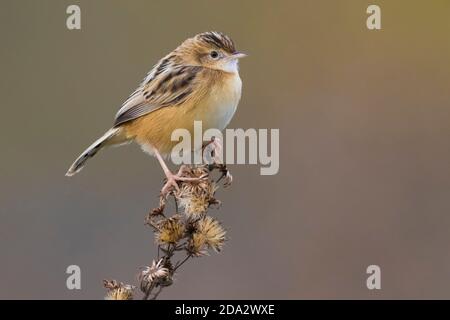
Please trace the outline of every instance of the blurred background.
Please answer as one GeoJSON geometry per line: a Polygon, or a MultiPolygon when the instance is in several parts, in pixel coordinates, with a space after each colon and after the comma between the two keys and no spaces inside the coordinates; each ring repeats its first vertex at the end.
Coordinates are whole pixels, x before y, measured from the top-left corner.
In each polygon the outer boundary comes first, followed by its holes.
{"type": "Polygon", "coordinates": [[[163,174],[156,160],[142,153],[136,145],[106,150],[90,161],[86,168],[72,179],[64,176],[68,167],[83,149],[111,126],[115,113],[155,62],[187,38],[203,31],[220,30],[231,36],[241,50],[251,55],[240,63],[244,94],[230,128],[280,128],[280,172],[274,176],[260,176],[258,166],[231,165],[234,181],[232,188],[219,191],[218,198],[224,202],[220,211],[211,211],[228,229],[229,240],[223,252],[185,264],[174,285],[163,292],[161,299],[192,299],[427,298],[450,298],[450,105],[450,2],[446,1],[264,1],[58,1],[0,1],[0,91],[1,95],[0,238],[0,299],[102,299],[105,293],[101,279],[114,279],[133,284],[139,267],[149,264],[156,253],[152,232],[143,222],[148,210],[156,205],[163,174]],[[366,27],[366,8],[373,2],[382,8],[382,31],[369,31],[366,27]],[[369,291],[366,286],[366,268],[373,263],[382,267],[382,289],[369,291]],[[82,290],[66,289],[66,268],[73,263],[82,267],[82,290]],[[81,7],[81,31],[71,31],[66,28],[66,8],[73,3],[81,7]]]}

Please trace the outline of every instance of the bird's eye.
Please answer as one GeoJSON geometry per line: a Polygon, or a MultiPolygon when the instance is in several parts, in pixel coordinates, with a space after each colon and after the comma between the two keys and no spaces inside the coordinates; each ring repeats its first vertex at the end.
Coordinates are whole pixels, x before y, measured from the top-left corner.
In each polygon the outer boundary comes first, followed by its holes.
{"type": "Polygon", "coordinates": [[[216,51],[211,51],[210,54],[211,58],[216,59],[219,57],[219,53],[216,51]]]}

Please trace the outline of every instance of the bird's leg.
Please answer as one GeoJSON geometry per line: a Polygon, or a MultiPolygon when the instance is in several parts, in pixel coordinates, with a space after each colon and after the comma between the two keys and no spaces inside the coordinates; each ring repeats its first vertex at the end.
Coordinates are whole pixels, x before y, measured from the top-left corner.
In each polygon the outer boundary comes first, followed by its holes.
{"type": "Polygon", "coordinates": [[[233,179],[233,178],[230,172],[225,164],[216,164],[216,166],[222,174],[217,181],[218,182],[220,182],[220,180],[224,179],[224,187],[228,187],[231,186],[233,179]]]}
{"type": "Polygon", "coordinates": [[[222,160],[222,151],[223,147],[220,138],[212,137],[211,141],[206,143],[203,148],[204,153],[208,147],[211,151],[211,156],[213,161],[211,164],[211,166],[219,169],[222,174],[220,178],[216,181],[218,182],[225,177],[224,182],[225,188],[231,185],[233,178],[230,172],[225,165],[222,160]]]}
{"type": "Polygon", "coordinates": [[[208,152],[211,157],[212,162],[211,164],[215,165],[223,163],[222,158],[222,144],[220,139],[216,137],[212,137],[211,140],[204,144],[202,152],[203,158],[207,163],[211,162],[205,154],[206,150],[208,152]]]}
{"type": "Polygon", "coordinates": [[[197,181],[201,180],[202,177],[193,177],[195,178],[187,177],[181,177],[181,175],[186,167],[183,165],[181,166],[177,174],[173,174],[169,169],[166,164],[163,158],[159,152],[156,148],[153,148],[155,154],[162,168],[167,179],[167,181],[161,190],[161,194],[165,197],[172,189],[173,188],[178,191],[179,191],[178,181],[197,181]]]}

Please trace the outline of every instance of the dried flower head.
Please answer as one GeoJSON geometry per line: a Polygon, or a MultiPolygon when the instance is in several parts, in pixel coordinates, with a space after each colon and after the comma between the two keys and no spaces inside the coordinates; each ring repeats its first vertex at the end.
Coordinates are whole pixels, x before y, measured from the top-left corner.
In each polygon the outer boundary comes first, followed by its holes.
{"type": "Polygon", "coordinates": [[[133,291],[135,287],[130,285],[126,285],[122,283],[118,283],[118,282],[114,280],[108,281],[110,280],[104,280],[104,287],[108,289],[107,293],[105,297],[105,300],[132,300],[133,298],[133,291]]]}
{"type": "MultiPolygon", "coordinates": [[[[144,294],[143,300],[156,299],[164,288],[173,284],[175,274],[190,258],[208,255],[210,250],[221,251],[226,239],[226,232],[218,221],[206,214],[212,204],[221,204],[213,197],[221,181],[228,185],[231,181],[231,176],[225,165],[216,164],[200,166],[182,166],[178,172],[178,176],[189,178],[201,178],[199,179],[188,179],[178,182],[178,189],[168,193],[174,197],[177,213],[171,217],[165,215],[165,211],[168,201],[167,194],[161,193],[159,207],[150,211],[144,222],[150,226],[155,234],[155,239],[158,246],[158,259],[152,261],[152,265],[141,268],[138,277],[140,288],[144,294]],[[212,174],[218,172],[214,170],[218,170],[222,174],[215,182],[212,174]],[[184,213],[177,214],[180,207],[184,213]],[[184,257],[179,257],[184,251],[184,257]]],[[[104,280],[104,284],[108,291],[105,299],[120,300],[133,299],[133,293],[134,287],[113,281],[104,280]]]]}
{"type": "MultiPolygon", "coordinates": [[[[185,214],[190,218],[197,219],[206,214],[208,209],[211,204],[217,203],[217,201],[214,197],[217,187],[215,182],[208,179],[203,179],[196,183],[191,183],[187,182],[182,183],[179,191],[175,193],[175,196],[179,202],[180,207],[184,209],[185,214]]],[[[183,172],[183,176],[190,177],[205,177],[209,175],[208,170],[206,166],[190,168],[183,172]]]]}
{"type": "Polygon", "coordinates": [[[156,241],[160,244],[173,244],[177,242],[184,237],[185,229],[184,223],[181,221],[179,216],[176,215],[168,219],[161,220],[158,224],[158,230],[155,234],[156,241]]]}
{"type": "Polygon", "coordinates": [[[162,282],[166,282],[168,277],[170,277],[170,273],[168,268],[164,267],[163,260],[164,259],[160,259],[157,263],[154,259],[152,265],[144,267],[139,275],[139,280],[141,284],[141,291],[147,292],[148,288],[153,287],[162,282]]]}
{"type": "Polygon", "coordinates": [[[218,221],[209,216],[205,216],[205,217],[199,220],[195,224],[196,229],[189,240],[188,244],[187,249],[190,254],[194,256],[201,256],[207,254],[207,252],[205,249],[206,246],[218,252],[221,250],[224,244],[225,240],[226,231],[222,227],[218,221]]]}
{"type": "Polygon", "coordinates": [[[207,216],[197,222],[197,232],[204,236],[206,245],[213,249],[217,252],[221,251],[222,248],[226,239],[225,236],[226,232],[218,221],[213,218],[209,216],[207,216]]]}
{"type": "Polygon", "coordinates": [[[194,232],[188,242],[186,249],[190,255],[198,257],[205,255],[208,253],[205,248],[206,243],[206,239],[204,235],[201,233],[194,232]]]}

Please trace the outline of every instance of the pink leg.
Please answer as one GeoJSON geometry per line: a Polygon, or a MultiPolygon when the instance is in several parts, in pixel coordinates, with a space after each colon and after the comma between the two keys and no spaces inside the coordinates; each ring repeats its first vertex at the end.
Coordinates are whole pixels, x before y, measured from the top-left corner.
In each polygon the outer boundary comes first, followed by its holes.
{"type": "Polygon", "coordinates": [[[197,181],[201,180],[202,177],[198,178],[180,177],[184,169],[184,166],[181,166],[177,174],[173,174],[169,169],[166,164],[163,158],[159,152],[156,148],[153,148],[155,154],[162,168],[167,179],[167,181],[163,187],[161,191],[162,195],[165,196],[170,192],[172,188],[173,188],[178,191],[179,191],[179,187],[177,181],[197,181]]]}

